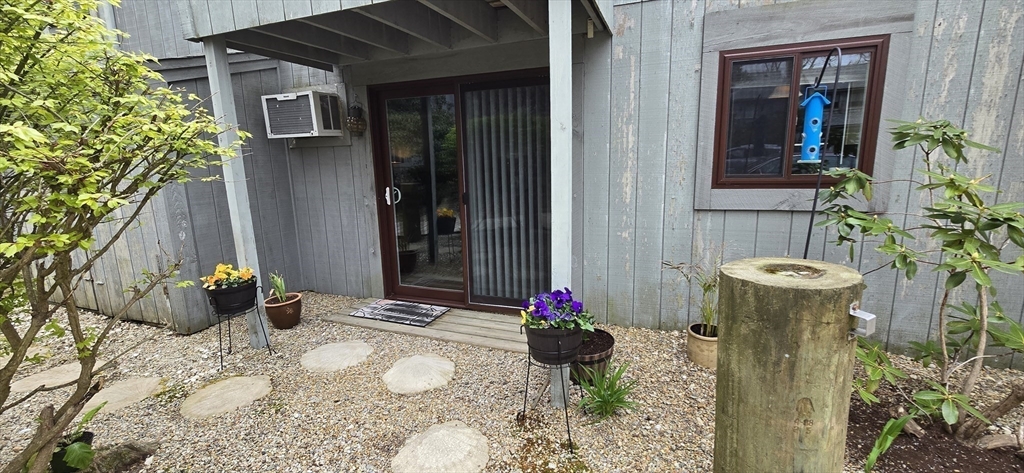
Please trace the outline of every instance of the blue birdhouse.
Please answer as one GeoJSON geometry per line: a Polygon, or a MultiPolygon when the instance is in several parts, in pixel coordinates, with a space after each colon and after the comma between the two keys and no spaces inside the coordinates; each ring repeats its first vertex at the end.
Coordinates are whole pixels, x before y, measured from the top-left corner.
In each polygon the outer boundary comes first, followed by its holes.
{"type": "MultiPolygon", "coordinates": [[[[812,88],[808,87],[805,93],[806,98],[800,105],[804,109],[804,120],[802,138],[801,155],[798,163],[813,164],[821,163],[820,152],[822,136],[822,127],[824,106],[831,103],[822,93],[816,91],[812,94],[812,88]]],[[[823,91],[827,94],[827,87],[823,87],[823,91]]]]}

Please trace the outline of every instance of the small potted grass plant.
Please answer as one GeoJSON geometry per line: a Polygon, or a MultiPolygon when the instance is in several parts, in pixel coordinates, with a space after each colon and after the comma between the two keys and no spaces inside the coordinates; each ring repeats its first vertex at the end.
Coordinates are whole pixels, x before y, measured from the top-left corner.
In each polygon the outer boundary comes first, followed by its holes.
{"type": "Polygon", "coordinates": [[[668,267],[680,271],[686,281],[691,284],[695,282],[701,291],[701,299],[699,307],[700,322],[692,324],[688,327],[686,351],[688,358],[693,362],[701,366],[714,370],[717,365],[717,347],[719,328],[717,324],[718,316],[718,295],[720,276],[720,269],[722,262],[722,252],[717,252],[711,261],[700,262],[695,264],[673,264],[665,263],[668,267]]]}
{"type": "Polygon", "coordinates": [[[556,290],[549,293],[540,293],[523,302],[522,325],[525,330],[530,354],[533,359],[540,363],[552,365],[568,364],[575,360],[582,341],[584,331],[593,332],[593,317],[584,309],[581,301],[574,300],[571,291],[567,287],[562,290],[556,290]]]}
{"type": "Polygon", "coordinates": [[[271,273],[269,277],[271,282],[271,297],[265,299],[265,305],[267,316],[274,327],[278,329],[288,329],[293,327],[299,323],[300,319],[302,306],[300,293],[290,293],[286,291],[284,278],[279,274],[275,273],[271,273]]]}
{"type": "Polygon", "coordinates": [[[237,314],[253,308],[256,304],[257,278],[252,269],[247,267],[235,270],[232,264],[221,263],[216,266],[213,274],[200,278],[211,305],[216,313],[223,315],[237,314]]]}

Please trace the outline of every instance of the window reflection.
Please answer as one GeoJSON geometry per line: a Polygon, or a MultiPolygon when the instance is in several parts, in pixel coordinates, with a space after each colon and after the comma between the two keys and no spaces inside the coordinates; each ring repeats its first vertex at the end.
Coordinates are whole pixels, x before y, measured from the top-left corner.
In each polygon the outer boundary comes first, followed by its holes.
{"type": "Polygon", "coordinates": [[[729,118],[725,168],[725,174],[730,177],[757,176],[782,176],[781,157],[786,141],[789,110],[790,85],[792,81],[793,58],[778,59],[739,61],[732,63],[729,103],[729,118]]]}
{"type": "MultiPolygon", "coordinates": [[[[871,56],[870,52],[844,53],[837,90],[835,94],[830,89],[825,97],[836,102],[831,112],[832,125],[829,129],[830,106],[826,106],[822,130],[828,130],[829,134],[828,139],[822,139],[821,160],[826,169],[841,167],[850,168],[858,166],[860,153],[859,145],[864,117],[864,108],[868,85],[871,56]]],[[[812,85],[820,73],[827,53],[813,56],[805,56],[801,59],[800,94],[796,99],[801,103],[805,97],[806,89],[812,85]]],[[[803,127],[803,108],[797,108],[795,141],[792,153],[794,164],[792,174],[817,174],[819,165],[797,164],[800,155],[803,127]]],[[[835,81],[835,67],[838,58],[832,57],[820,84],[832,88],[835,81]]]]}

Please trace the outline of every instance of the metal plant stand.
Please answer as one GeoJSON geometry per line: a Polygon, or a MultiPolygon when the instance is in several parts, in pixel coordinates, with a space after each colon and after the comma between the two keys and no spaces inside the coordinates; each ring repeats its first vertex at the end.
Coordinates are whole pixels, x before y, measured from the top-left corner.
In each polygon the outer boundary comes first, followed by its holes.
{"type": "MultiPolygon", "coordinates": [[[[211,306],[213,310],[213,316],[217,318],[218,338],[218,342],[220,361],[220,369],[223,370],[223,357],[224,353],[223,346],[223,334],[221,325],[224,320],[227,320],[227,330],[229,342],[227,353],[232,354],[231,318],[241,315],[245,315],[250,312],[259,310],[258,302],[249,308],[239,311],[235,311],[228,313],[221,313],[211,298],[211,306]]],[[[273,353],[269,337],[264,322],[263,324],[264,317],[258,317],[260,327],[267,342],[268,353],[273,356],[273,353]]],[[[262,287],[258,287],[257,294],[262,294],[262,287]]]]}
{"type": "MultiPolygon", "coordinates": [[[[568,393],[569,389],[566,383],[570,379],[566,374],[566,370],[562,369],[563,366],[567,367],[573,360],[568,357],[562,358],[562,339],[558,338],[558,361],[562,363],[554,364],[542,363],[535,360],[531,354],[527,353],[527,371],[524,389],[524,398],[523,407],[518,416],[521,419],[525,420],[528,403],[528,395],[531,366],[536,366],[558,371],[561,382],[561,392],[563,399],[563,409],[570,451],[575,452],[575,445],[572,440],[570,426],[568,416],[568,393]]],[[[580,392],[582,397],[582,387],[580,387],[580,392]]],[[[535,348],[530,346],[531,351],[535,348]]],[[[556,395],[552,391],[552,396],[556,395]]]]}

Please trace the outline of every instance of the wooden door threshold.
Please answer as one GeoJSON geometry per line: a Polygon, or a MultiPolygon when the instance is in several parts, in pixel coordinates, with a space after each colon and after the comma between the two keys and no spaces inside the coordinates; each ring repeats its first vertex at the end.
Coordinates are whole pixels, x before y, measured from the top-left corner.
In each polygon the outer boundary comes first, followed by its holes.
{"type": "Polygon", "coordinates": [[[350,313],[371,303],[375,302],[377,298],[362,299],[338,313],[326,316],[326,320],[348,325],[465,344],[519,353],[528,353],[525,335],[520,333],[519,319],[514,316],[455,308],[450,309],[426,327],[421,327],[350,316],[350,313]]]}

